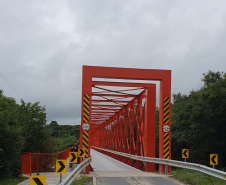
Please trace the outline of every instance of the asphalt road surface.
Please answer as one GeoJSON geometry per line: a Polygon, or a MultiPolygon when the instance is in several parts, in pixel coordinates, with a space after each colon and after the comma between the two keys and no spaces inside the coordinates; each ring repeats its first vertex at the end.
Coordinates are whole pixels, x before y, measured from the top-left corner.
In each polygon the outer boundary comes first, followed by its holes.
{"type": "Polygon", "coordinates": [[[183,184],[173,179],[168,175],[163,175],[155,173],[144,172],[123,163],[110,157],[91,149],[91,153],[92,159],[91,165],[94,171],[90,174],[93,178],[93,185],[181,185],[183,184]]]}

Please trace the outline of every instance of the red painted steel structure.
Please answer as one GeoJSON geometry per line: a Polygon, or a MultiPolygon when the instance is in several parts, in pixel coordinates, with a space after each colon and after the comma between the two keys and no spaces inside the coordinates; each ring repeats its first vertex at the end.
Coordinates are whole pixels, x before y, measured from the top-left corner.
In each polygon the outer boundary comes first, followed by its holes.
{"type": "Polygon", "coordinates": [[[54,170],[50,167],[53,167],[55,164],[55,160],[58,159],[65,159],[65,160],[69,157],[69,153],[71,150],[71,148],[68,148],[68,149],[59,153],[55,154],[37,153],[27,153],[29,152],[22,153],[21,160],[21,175],[25,174],[26,175],[30,175],[30,177],[32,173],[47,172],[51,172],[54,170]]]}
{"type": "MultiPolygon", "coordinates": [[[[159,157],[162,158],[171,159],[171,131],[163,132],[163,126],[166,125],[170,126],[171,71],[167,70],[140,69],[120,68],[83,66],[82,89],[82,109],[81,116],[84,117],[84,104],[89,106],[87,109],[85,116],[89,116],[86,122],[90,125],[89,135],[88,158],[90,155],[90,146],[95,146],[123,152],[148,157],[155,157],[155,122],[156,100],[156,88],[155,84],[143,83],[116,82],[102,81],[93,81],[93,78],[121,79],[136,80],[160,81],[159,106],[159,157]],[[92,97],[90,101],[87,105],[84,99],[84,96],[92,97]],[[109,89],[109,86],[113,86],[127,89],[120,89],[122,90],[109,89]],[[92,89],[97,89],[98,91],[92,91],[92,89]],[[139,91],[138,94],[133,93],[139,91]]],[[[143,163],[129,159],[112,155],[117,159],[130,165],[145,171],[155,171],[155,164],[149,163],[143,163]]],[[[160,165],[159,172],[163,173],[165,170],[163,165],[160,165]]],[[[83,118],[81,121],[81,131],[84,120],[83,118]]],[[[82,131],[80,137],[80,141],[82,141],[82,131]]],[[[85,171],[89,174],[89,168],[85,171]]]]}

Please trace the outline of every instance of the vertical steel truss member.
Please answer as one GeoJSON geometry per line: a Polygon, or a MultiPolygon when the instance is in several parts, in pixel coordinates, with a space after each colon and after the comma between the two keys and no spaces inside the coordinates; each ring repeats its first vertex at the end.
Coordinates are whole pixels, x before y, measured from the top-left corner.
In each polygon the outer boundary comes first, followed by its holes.
{"type": "MultiPolygon", "coordinates": [[[[166,125],[170,126],[170,119],[171,75],[171,70],[137,69],[83,66],[82,91],[82,111],[81,116],[83,117],[80,130],[82,131],[82,124],[85,122],[89,124],[90,128],[88,132],[89,136],[88,149],[88,158],[90,155],[90,143],[95,146],[137,155],[151,157],[155,157],[155,132],[156,90],[155,84],[109,82],[103,81],[92,81],[92,78],[124,79],[137,80],[147,80],[160,81],[159,108],[159,157],[171,159],[171,131],[163,130],[163,126],[166,125]],[[111,90],[105,86],[115,86],[123,88],[122,90],[111,90]],[[98,91],[92,92],[92,89],[98,89],[98,91]],[[128,89],[128,87],[134,87],[134,89],[128,89]],[[133,93],[139,90],[138,94],[133,93]]],[[[150,163],[143,163],[143,165],[138,161],[130,160],[114,155],[111,156],[139,169],[142,167],[146,171],[155,171],[155,165],[150,163]]],[[[88,138],[80,131],[80,139],[84,146],[84,141],[88,138]]],[[[159,172],[162,173],[165,171],[164,165],[160,165],[159,172]]],[[[89,173],[89,168],[87,168],[85,172],[89,173]]]]}

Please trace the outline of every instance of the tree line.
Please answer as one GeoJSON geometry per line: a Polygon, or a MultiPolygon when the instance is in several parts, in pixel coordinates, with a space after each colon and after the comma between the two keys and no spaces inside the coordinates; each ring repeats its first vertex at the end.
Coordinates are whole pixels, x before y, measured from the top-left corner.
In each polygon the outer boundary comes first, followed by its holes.
{"type": "Polygon", "coordinates": [[[171,117],[172,137],[171,135],[172,143],[172,159],[176,159],[181,160],[181,149],[190,149],[190,157],[187,161],[203,164],[209,166],[210,160],[210,154],[218,154],[219,158],[219,168],[222,168],[226,166],[226,136],[225,132],[226,128],[226,73],[209,71],[203,74],[202,83],[203,81],[203,86],[199,89],[195,91],[193,90],[187,95],[182,95],[181,93],[173,94],[173,100],[171,113],[171,117]]]}
{"type": "Polygon", "coordinates": [[[80,127],[80,125],[59,125],[56,121],[52,121],[50,124],[46,125],[46,129],[47,129],[49,134],[48,137],[52,139],[54,141],[53,144],[55,146],[53,152],[53,153],[57,153],[62,151],[70,147],[72,147],[75,143],[79,141],[80,127]]]}

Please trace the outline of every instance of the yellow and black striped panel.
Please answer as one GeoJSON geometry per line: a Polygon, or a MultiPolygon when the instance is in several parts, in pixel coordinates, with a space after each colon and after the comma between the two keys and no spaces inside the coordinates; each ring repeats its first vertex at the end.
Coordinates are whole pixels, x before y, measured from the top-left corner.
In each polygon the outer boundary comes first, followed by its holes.
{"type": "Polygon", "coordinates": [[[88,153],[89,139],[89,133],[87,131],[83,131],[83,141],[82,141],[85,154],[85,158],[88,158],[88,153]]]}
{"type": "Polygon", "coordinates": [[[169,124],[169,97],[164,97],[164,108],[163,113],[164,111],[163,116],[163,124],[169,124]]]}
{"type": "Polygon", "coordinates": [[[165,159],[169,159],[169,133],[164,133],[163,138],[163,158],[165,159]]]}
{"type": "Polygon", "coordinates": [[[89,111],[90,99],[90,95],[86,94],[84,94],[83,110],[83,121],[84,123],[88,123],[89,121],[89,111]]]}

